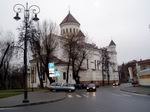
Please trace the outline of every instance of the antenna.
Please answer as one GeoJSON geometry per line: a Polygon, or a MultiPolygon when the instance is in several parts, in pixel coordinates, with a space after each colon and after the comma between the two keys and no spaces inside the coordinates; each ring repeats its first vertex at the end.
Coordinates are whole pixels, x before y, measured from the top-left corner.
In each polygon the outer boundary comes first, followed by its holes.
{"type": "Polygon", "coordinates": [[[68,9],[69,15],[70,13],[70,6],[69,4],[68,9]]]}

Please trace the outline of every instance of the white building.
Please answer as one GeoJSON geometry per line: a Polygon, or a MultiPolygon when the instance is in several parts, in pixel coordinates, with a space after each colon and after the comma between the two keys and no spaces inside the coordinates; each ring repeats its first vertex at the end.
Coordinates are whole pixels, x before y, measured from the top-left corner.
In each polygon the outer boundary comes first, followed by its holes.
{"type": "MultiPolygon", "coordinates": [[[[54,62],[58,71],[60,72],[60,76],[55,78],[56,81],[61,82],[66,82],[67,61],[67,60],[64,54],[62,44],[62,38],[66,36],[69,33],[74,33],[78,35],[79,36],[84,36],[84,35],[80,29],[80,23],[74,18],[70,12],[68,14],[60,24],[61,34],[61,36],[56,36],[56,37],[58,40],[58,46],[54,54],[54,62]]],[[[95,45],[87,43],[88,46],[90,51],[87,57],[84,61],[82,65],[82,69],[79,74],[81,83],[88,83],[91,81],[95,82],[96,84],[101,85],[103,80],[106,84],[108,80],[108,78],[106,74],[102,75],[102,52],[103,48],[99,48],[95,45]]],[[[107,47],[104,48],[108,51],[109,59],[109,78],[111,84],[114,81],[118,81],[119,79],[118,73],[117,58],[116,45],[112,39],[110,43],[107,47]]],[[[33,58],[33,60],[30,61],[31,67],[31,73],[28,77],[28,86],[31,87],[38,87],[40,84],[36,67],[36,64],[33,58]]],[[[72,75],[71,71],[71,67],[70,69],[69,76],[69,81],[67,82],[74,84],[75,82],[72,75]]],[[[49,82],[47,78],[45,76],[44,78],[44,86],[49,86],[49,82]]]]}

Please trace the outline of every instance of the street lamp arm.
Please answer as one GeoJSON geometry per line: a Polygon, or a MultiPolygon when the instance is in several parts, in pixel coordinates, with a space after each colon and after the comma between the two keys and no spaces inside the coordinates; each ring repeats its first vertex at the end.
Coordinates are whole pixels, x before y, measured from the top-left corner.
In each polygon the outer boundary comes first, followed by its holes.
{"type": "Polygon", "coordinates": [[[31,5],[29,8],[30,11],[31,9],[34,14],[38,14],[40,11],[40,10],[39,6],[35,5],[31,5]]]}
{"type": "Polygon", "coordinates": [[[15,4],[13,8],[14,12],[19,13],[20,13],[22,9],[22,7],[24,11],[25,9],[25,7],[21,4],[15,4]]]}

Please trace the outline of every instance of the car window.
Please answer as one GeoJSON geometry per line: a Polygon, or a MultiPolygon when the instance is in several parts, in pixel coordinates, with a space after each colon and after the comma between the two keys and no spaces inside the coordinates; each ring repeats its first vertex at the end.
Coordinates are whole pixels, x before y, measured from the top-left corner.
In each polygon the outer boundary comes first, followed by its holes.
{"type": "Polygon", "coordinates": [[[66,83],[64,83],[63,86],[68,86],[68,84],[66,83]]]}
{"type": "Polygon", "coordinates": [[[61,86],[61,83],[55,83],[57,82],[50,84],[53,86],[61,86]]]}
{"type": "Polygon", "coordinates": [[[63,84],[61,83],[57,83],[56,86],[61,86],[63,84]]]}
{"type": "Polygon", "coordinates": [[[50,85],[55,86],[56,86],[56,83],[53,83],[50,85]]]}

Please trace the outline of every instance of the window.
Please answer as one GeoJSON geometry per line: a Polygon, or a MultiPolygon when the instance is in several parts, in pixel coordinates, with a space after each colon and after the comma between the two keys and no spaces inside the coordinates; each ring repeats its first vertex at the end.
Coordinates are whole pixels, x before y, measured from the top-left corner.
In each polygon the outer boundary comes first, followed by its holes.
{"type": "Polygon", "coordinates": [[[100,67],[100,62],[101,61],[97,60],[97,68],[99,71],[100,67]]]}
{"type": "Polygon", "coordinates": [[[88,58],[87,60],[87,69],[89,69],[88,58]]]}
{"type": "Polygon", "coordinates": [[[75,32],[75,27],[73,30],[74,34],[75,32]]]}
{"type": "Polygon", "coordinates": [[[65,81],[66,77],[66,72],[63,72],[63,78],[65,81]]]}
{"type": "Polygon", "coordinates": [[[96,60],[94,61],[95,63],[95,71],[96,69],[96,60]]]}
{"type": "Polygon", "coordinates": [[[66,33],[68,33],[68,29],[66,27],[66,33]]]}
{"type": "Polygon", "coordinates": [[[34,83],[34,70],[32,66],[31,71],[31,83],[34,83]]]}
{"type": "Polygon", "coordinates": [[[72,33],[72,29],[70,27],[70,33],[72,33]]]}
{"type": "Polygon", "coordinates": [[[36,83],[36,72],[35,74],[36,69],[37,68],[33,67],[31,69],[31,83],[36,83]]]}

